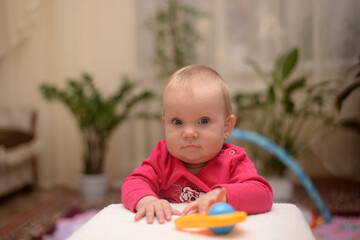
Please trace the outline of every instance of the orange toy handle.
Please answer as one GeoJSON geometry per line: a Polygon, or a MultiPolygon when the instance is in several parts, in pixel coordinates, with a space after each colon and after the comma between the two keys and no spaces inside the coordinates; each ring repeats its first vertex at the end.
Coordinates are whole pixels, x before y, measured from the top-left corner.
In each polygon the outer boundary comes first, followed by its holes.
{"type": "Polygon", "coordinates": [[[214,227],[220,227],[225,226],[232,225],[236,223],[241,222],[245,220],[247,216],[246,212],[239,211],[235,211],[237,212],[224,214],[215,215],[211,215],[211,216],[203,214],[193,214],[184,216],[179,218],[175,220],[175,225],[177,228],[181,228],[214,227]]]}

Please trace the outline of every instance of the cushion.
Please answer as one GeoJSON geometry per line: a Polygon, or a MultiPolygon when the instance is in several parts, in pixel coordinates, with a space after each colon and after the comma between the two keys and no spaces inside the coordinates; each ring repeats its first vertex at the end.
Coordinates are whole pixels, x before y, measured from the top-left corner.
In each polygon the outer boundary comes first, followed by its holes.
{"type": "Polygon", "coordinates": [[[19,131],[13,130],[0,130],[0,145],[2,145],[6,148],[11,148],[24,143],[28,142],[32,140],[34,136],[31,134],[19,131]]]}

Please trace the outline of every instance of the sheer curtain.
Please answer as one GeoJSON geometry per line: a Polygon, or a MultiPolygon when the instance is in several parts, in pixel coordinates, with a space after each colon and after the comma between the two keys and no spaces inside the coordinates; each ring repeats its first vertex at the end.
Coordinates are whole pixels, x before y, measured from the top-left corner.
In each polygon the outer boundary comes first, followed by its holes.
{"type": "Polygon", "coordinates": [[[0,5],[0,59],[10,50],[20,44],[31,34],[32,28],[36,23],[38,19],[37,12],[40,2],[40,0],[1,0],[0,5]]]}
{"type": "MultiPolygon", "coordinates": [[[[197,47],[197,58],[193,62],[210,65],[218,71],[230,85],[232,91],[245,90],[252,91],[263,88],[263,83],[244,62],[248,58],[252,58],[264,66],[271,67],[277,55],[288,48],[298,46],[300,53],[300,63],[296,71],[308,76],[308,81],[315,83],[328,79],[343,78],[346,70],[357,62],[360,52],[360,0],[301,0],[274,0],[270,1],[254,0],[199,0],[195,1],[179,0],[179,2],[193,7],[208,14],[208,18],[200,18],[192,22],[204,39],[197,47]]],[[[344,151],[343,144],[349,146],[359,144],[360,136],[349,133],[353,135],[349,141],[337,134],[323,141],[329,145],[319,145],[316,151],[326,168],[335,175],[344,176],[356,176],[360,166],[358,162],[359,151],[354,151],[355,147],[344,151]],[[338,160],[339,158],[348,159],[346,163],[338,160]],[[327,147],[332,145],[332,151],[327,147]],[[337,138],[337,142],[330,140],[337,138]]],[[[164,6],[165,1],[149,0],[136,0],[137,42],[137,58],[136,63],[139,72],[153,73],[156,66],[154,59],[153,39],[150,33],[144,26],[144,22],[154,15],[155,11],[164,6]]],[[[358,108],[359,104],[355,102],[352,108],[358,108]]]]}
{"type": "MultiPolygon", "coordinates": [[[[202,34],[203,40],[198,46],[198,53],[196,61],[213,66],[225,75],[239,74],[249,69],[244,64],[245,59],[250,57],[268,65],[272,64],[276,55],[288,48],[294,46],[299,47],[303,65],[312,66],[314,71],[318,71],[315,78],[322,78],[327,67],[343,67],[355,62],[360,50],[360,36],[359,29],[360,17],[358,13],[360,9],[360,2],[356,0],[345,0],[340,2],[336,0],[275,0],[271,1],[251,0],[199,0],[195,1],[181,0],[179,2],[192,6],[199,10],[208,13],[209,17],[200,19],[194,22],[198,30],[202,34]]],[[[140,70],[154,68],[154,53],[151,42],[153,36],[145,29],[144,22],[150,18],[157,9],[164,6],[164,1],[150,0],[136,0],[137,44],[137,65],[140,70]]]]}

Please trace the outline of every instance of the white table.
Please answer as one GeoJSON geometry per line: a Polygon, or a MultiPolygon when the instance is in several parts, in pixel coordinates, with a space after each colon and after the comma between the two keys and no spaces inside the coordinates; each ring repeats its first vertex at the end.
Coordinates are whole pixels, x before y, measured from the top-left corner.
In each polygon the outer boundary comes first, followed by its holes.
{"type": "MultiPolygon", "coordinates": [[[[262,214],[248,216],[244,222],[238,223],[234,229],[230,234],[221,236],[209,235],[208,231],[181,231],[175,228],[174,221],[178,216],[173,216],[172,220],[163,224],[159,224],[155,220],[153,225],[147,224],[144,218],[138,222],[134,222],[134,214],[128,210],[121,204],[112,204],[102,210],[85,224],[68,239],[71,240],[119,240],[119,239],[134,240],[150,239],[159,240],[164,239],[169,240],[184,239],[188,240],[197,239],[241,239],[246,240],[253,239],[259,240],[263,239],[286,240],[302,240],[315,239],[302,213],[295,205],[289,204],[274,204],[270,212],[262,214]]],[[[185,204],[172,204],[173,208],[181,210],[184,208],[185,204]]]]}

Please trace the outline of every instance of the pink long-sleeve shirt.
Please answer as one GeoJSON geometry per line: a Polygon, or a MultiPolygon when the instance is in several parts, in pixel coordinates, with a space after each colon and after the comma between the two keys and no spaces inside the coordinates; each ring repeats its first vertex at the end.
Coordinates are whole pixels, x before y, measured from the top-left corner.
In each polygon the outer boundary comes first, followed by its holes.
{"type": "Polygon", "coordinates": [[[223,148],[216,157],[211,160],[196,174],[191,173],[180,160],[172,156],[168,151],[166,145],[166,140],[162,140],[158,142],[149,158],[143,161],[142,165],[134,170],[125,180],[122,186],[122,204],[133,212],[138,201],[145,196],[153,196],[167,200],[172,203],[187,203],[195,200],[204,193],[208,192],[217,187],[221,187],[226,189],[227,202],[231,205],[238,211],[244,211],[250,214],[262,213],[270,210],[273,202],[273,193],[270,184],[262,177],[257,172],[254,165],[247,156],[245,150],[240,147],[228,143],[224,143],[223,148]]]}

